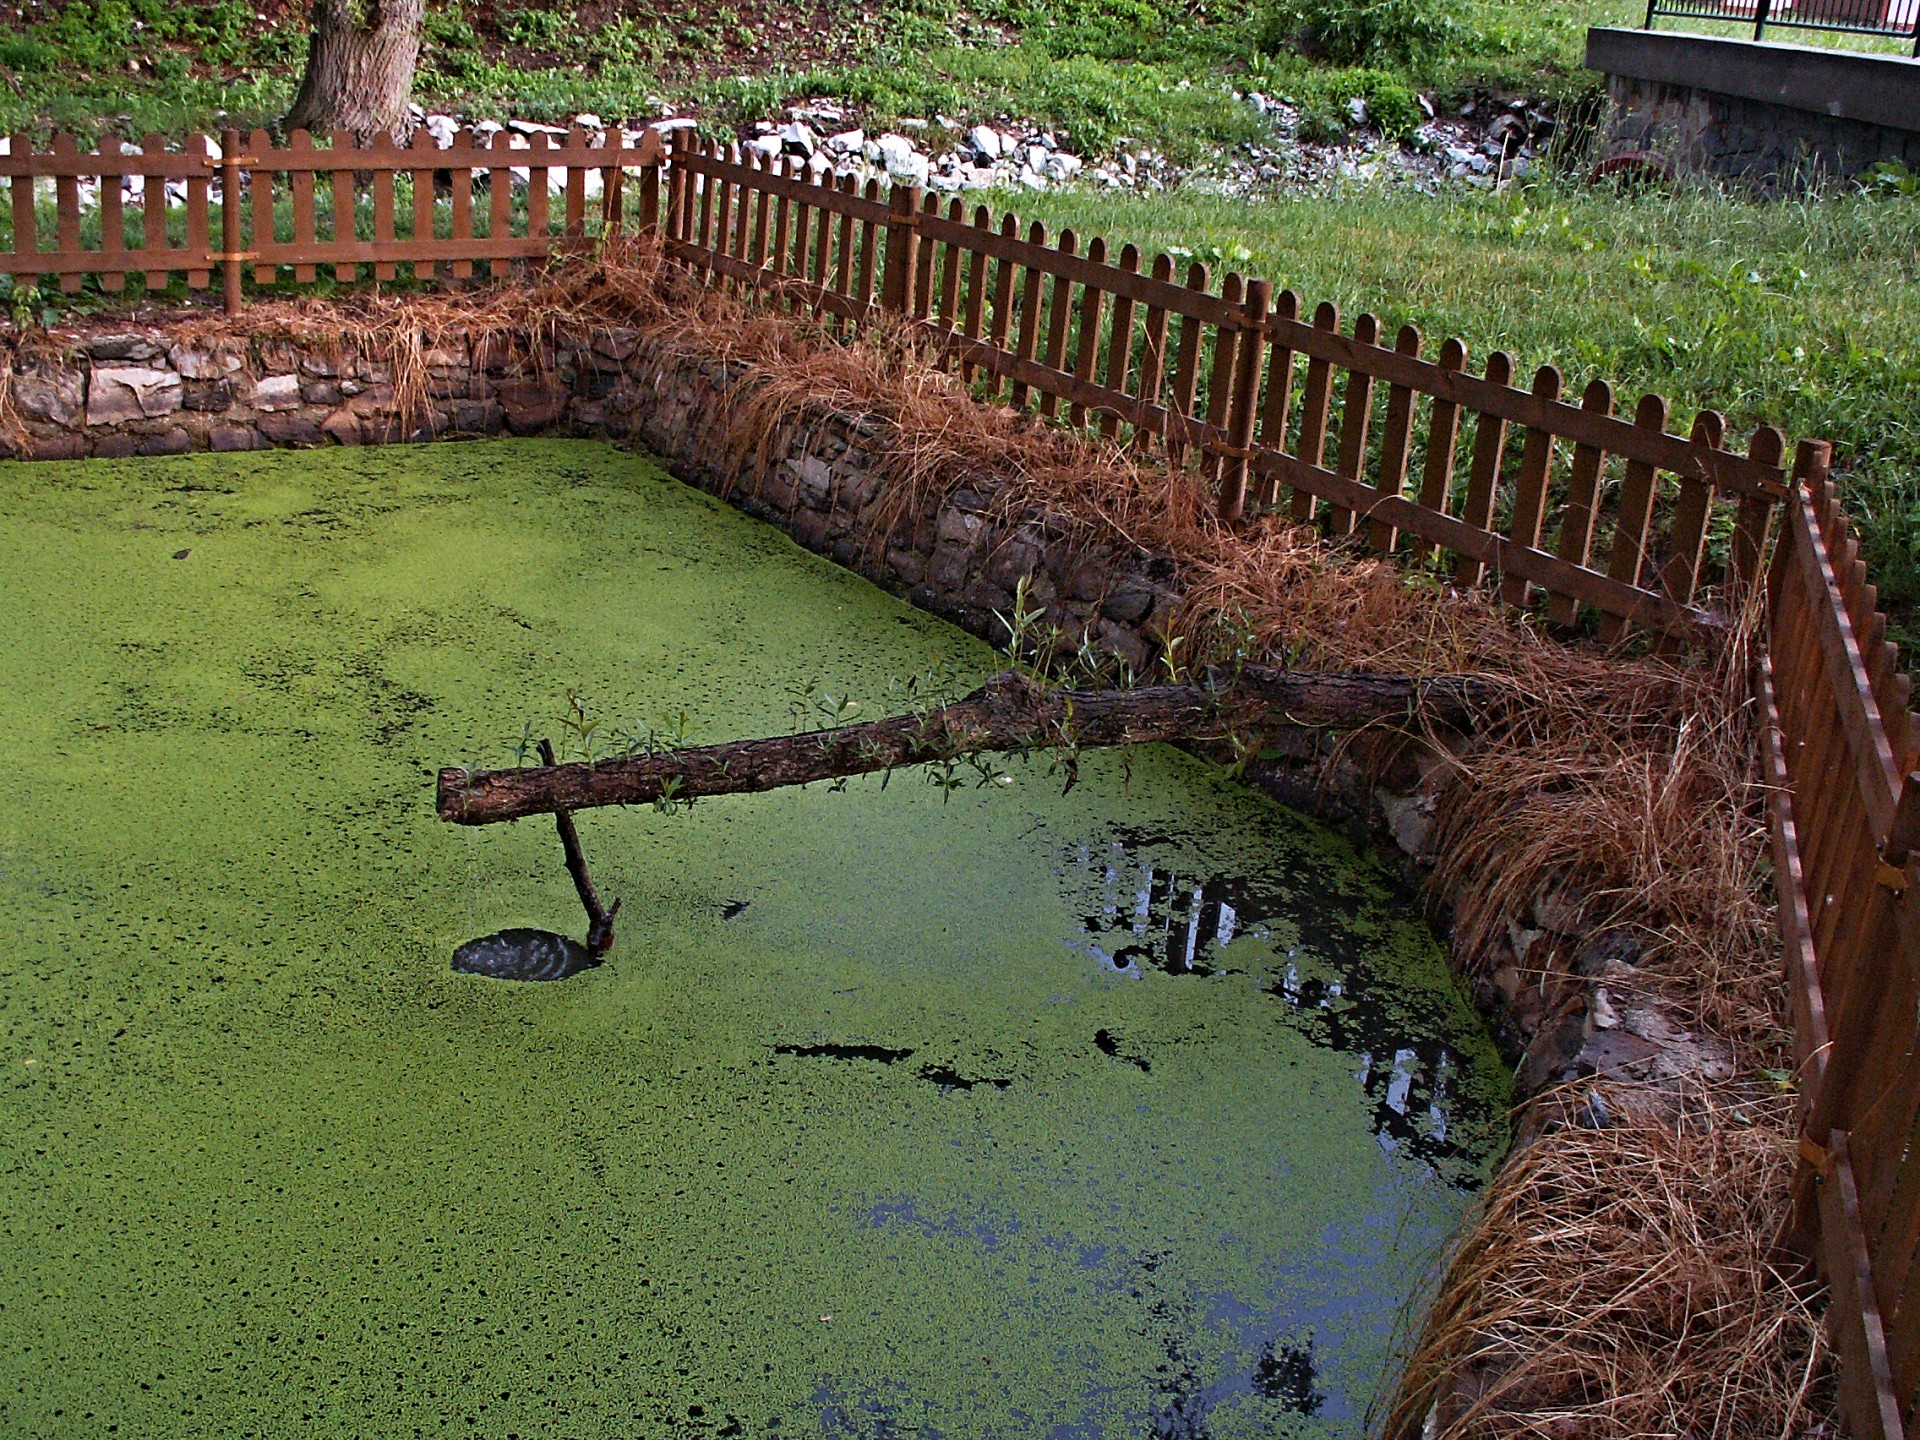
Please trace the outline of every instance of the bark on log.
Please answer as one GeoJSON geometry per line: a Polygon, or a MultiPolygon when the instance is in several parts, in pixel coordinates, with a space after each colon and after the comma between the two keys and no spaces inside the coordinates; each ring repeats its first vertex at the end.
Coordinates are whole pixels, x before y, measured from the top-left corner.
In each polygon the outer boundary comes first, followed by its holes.
{"type": "Polygon", "coordinates": [[[386,135],[404,140],[410,127],[408,108],[423,28],[424,0],[314,0],[308,58],[300,89],[284,123],[287,130],[344,131],[363,144],[386,135]]]}
{"type": "Polygon", "coordinates": [[[760,791],[932,762],[983,751],[1016,751],[1065,746],[1090,748],[1180,739],[1215,739],[1288,727],[1347,729],[1419,716],[1452,726],[1466,723],[1498,693],[1490,682],[1463,675],[1428,679],[1296,672],[1249,666],[1229,683],[1145,687],[1133,690],[1076,692],[1047,688],[1015,673],[1000,674],[961,700],[929,712],[789,736],[743,740],[598,762],[474,772],[452,767],[439,772],[437,808],[442,821],[479,826],[544,813],[760,791]]]}

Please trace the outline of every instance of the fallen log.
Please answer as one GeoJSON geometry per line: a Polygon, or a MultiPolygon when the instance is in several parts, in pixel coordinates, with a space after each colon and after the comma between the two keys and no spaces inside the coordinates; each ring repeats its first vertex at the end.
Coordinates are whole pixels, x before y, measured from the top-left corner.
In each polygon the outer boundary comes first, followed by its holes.
{"type": "Polygon", "coordinates": [[[1052,688],[1013,672],[999,674],[959,701],[916,713],[827,730],[669,750],[595,762],[483,771],[447,767],[438,773],[437,810],[442,821],[480,826],[546,813],[763,791],[941,761],[979,752],[1020,752],[1053,747],[1092,748],[1181,739],[1208,740],[1294,728],[1347,729],[1420,717],[1448,726],[1466,726],[1498,693],[1491,681],[1463,675],[1426,678],[1300,672],[1247,666],[1230,677],[1210,676],[1204,684],[1151,686],[1127,690],[1075,691],[1052,688]]]}

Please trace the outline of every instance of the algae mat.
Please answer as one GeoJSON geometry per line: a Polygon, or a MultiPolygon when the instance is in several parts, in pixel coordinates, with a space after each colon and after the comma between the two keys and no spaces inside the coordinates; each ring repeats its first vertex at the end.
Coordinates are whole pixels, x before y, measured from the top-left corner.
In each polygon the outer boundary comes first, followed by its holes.
{"type": "Polygon", "coordinates": [[[884,712],[898,682],[948,663],[966,684],[994,668],[990,652],[632,457],[584,442],[0,466],[7,632],[0,642],[0,892],[9,940],[1,951],[0,1430],[17,1435],[929,1436],[1352,1435],[1390,1358],[1395,1320],[1483,1176],[1506,1081],[1407,898],[1339,841],[1167,749],[1087,758],[1071,795],[1038,764],[1003,785],[945,793],[916,776],[580,819],[602,891],[626,899],[610,964],[559,984],[519,987],[450,972],[453,947],[499,925],[580,926],[549,825],[458,832],[431,817],[437,766],[502,761],[525,721],[553,734],[569,688],[615,724],[685,714],[701,739],[782,731],[807,681],[884,712]]]}

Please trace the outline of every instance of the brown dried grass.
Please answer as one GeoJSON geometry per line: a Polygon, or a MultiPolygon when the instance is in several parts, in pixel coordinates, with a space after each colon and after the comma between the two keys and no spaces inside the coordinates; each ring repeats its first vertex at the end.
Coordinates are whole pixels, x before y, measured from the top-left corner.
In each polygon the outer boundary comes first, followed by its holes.
{"type": "MultiPolygon", "coordinates": [[[[1506,922],[1546,889],[1574,895],[1586,930],[1633,926],[1648,948],[1640,969],[1684,1023],[1728,1038],[1744,1074],[1778,1061],[1783,1036],[1769,903],[1759,878],[1763,818],[1752,778],[1756,720],[1746,682],[1753,617],[1743,615],[1714,648],[1675,658],[1557,640],[1491,599],[1271,518],[1235,531],[1217,522],[1204,476],[974,399],[959,378],[901,332],[876,325],[850,344],[811,314],[745,304],[677,277],[645,242],[627,242],[533,284],[471,293],[257,308],[245,331],[327,337],[391,361],[397,400],[424,406],[424,355],[444,338],[506,336],[537,360],[565,333],[632,325],[652,344],[734,366],[727,418],[713,439],[740,473],[772,465],[788,426],[837,414],[864,418],[891,489],[871,543],[923,522],[958,488],[974,488],[1010,523],[1043,511],[1051,543],[1159,553],[1173,558],[1186,592],[1173,627],[1201,657],[1226,625],[1299,667],[1486,677],[1509,697],[1450,766],[1437,801],[1435,892],[1452,894],[1455,961],[1471,976],[1498,964],[1506,922]]],[[[1621,1096],[1615,1129],[1551,1128],[1504,1167],[1453,1259],[1390,1409],[1389,1435],[1414,1435],[1457,1376],[1473,1376],[1479,1394],[1441,1414],[1440,1437],[1801,1436],[1825,1364],[1805,1296],[1768,1262],[1785,1197],[1792,1115],[1738,1078],[1714,1098],[1696,1097],[1680,1117],[1621,1096]]]]}
{"type": "Polygon", "coordinates": [[[1791,1101],[1756,1103],[1730,1109],[1700,1096],[1675,1119],[1627,1115],[1605,1130],[1569,1126],[1549,1133],[1510,1159],[1453,1259],[1447,1281],[1383,1423],[1381,1434],[1452,1440],[1579,1440],[1601,1436],[1785,1440],[1829,1434],[1828,1360],[1812,1295],[1795,1268],[1783,1269],[1773,1248],[1793,1161],[1791,1101]]]}

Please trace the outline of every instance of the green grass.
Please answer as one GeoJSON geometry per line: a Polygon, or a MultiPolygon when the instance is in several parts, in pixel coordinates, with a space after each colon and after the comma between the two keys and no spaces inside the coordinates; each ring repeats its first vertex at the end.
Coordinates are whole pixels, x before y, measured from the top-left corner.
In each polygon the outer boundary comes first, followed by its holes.
{"type": "Polygon", "coordinates": [[[1504,195],[1463,192],[1439,198],[1379,190],[1250,202],[1185,194],[1141,196],[1075,192],[1019,196],[1020,214],[1155,251],[1177,251],[1231,269],[1295,288],[1309,304],[1331,298],[1348,316],[1372,309],[1392,331],[1406,321],[1423,327],[1430,354],[1447,335],[1464,339],[1477,363],[1494,347],[1514,353],[1523,375],[1542,362],[1560,365],[1574,394],[1596,376],[1615,382],[1617,409],[1628,413],[1643,390],[1667,395],[1682,426],[1696,407],[1722,410],[1737,445],[1762,421],[1836,442],[1847,505],[1865,530],[1873,570],[1909,654],[1920,648],[1920,352],[1920,195],[1849,193],[1801,201],[1751,202],[1702,188],[1673,195],[1618,195],[1555,182],[1504,195]]]}
{"type": "MultiPolygon", "coordinates": [[[[612,117],[652,113],[660,100],[698,106],[723,125],[761,118],[785,99],[827,95],[865,106],[882,122],[910,115],[1005,116],[1047,123],[1094,152],[1127,135],[1182,158],[1251,138],[1255,123],[1237,112],[1225,89],[1252,73],[1300,76],[1313,67],[1294,47],[1343,63],[1365,63],[1446,100],[1484,87],[1558,98],[1593,88],[1579,58],[1586,25],[1631,17],[1623,0],[1233,0],[983,0],[962,10],[958,0],[897,0],[881,8],[828,0],[829,59],[797,37],[776,37],[777,0],[746,0],[741,11],[685,0],[587,25],[565,3],[474,13],[455,0],[430,6],[416,92],[423,105],[552,121],[586,109],[612,117]],[[1328,58],[1321,41],[1358,35],[1362,38],[1328,58]]],[[[300,28],[264,24],[240,0],[68,0],[48,18],[0,39],[0,60],[13,84],[0,88],[0,130],[131,134],[270,124],[286,109],[306,45],[300,28]]]]}

